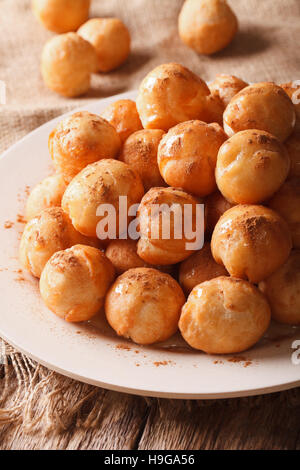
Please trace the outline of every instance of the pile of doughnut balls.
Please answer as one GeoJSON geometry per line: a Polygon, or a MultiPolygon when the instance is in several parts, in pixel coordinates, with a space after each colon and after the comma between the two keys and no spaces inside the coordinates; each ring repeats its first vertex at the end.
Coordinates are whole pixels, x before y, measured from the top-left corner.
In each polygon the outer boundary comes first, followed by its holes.
{"type": "MultiPolygon", "coordinates": [[[[94,18],[88,20],[91,0],[32,0],[33,11],[38,20],[48,29],[59,34],[48,41],[44,47],[41,62],[41,71],[45,84],[52,90],[66,97],[75,97],[86,93],[90,87],[91,74],[99,72],[110,72],[121,66],[126,60],[130,53],[131,38],[128,29],[120,19],[114,18],[94,18]]],[[[235,15],[225,0],[186,0],[179,15],[179,35],[185,44],[200,54],[213,54],[225,48],[233,39],[238,29],[238,22],[235,15]]]]}
{"type": "Polygon", "coordinates": [[[20,257],[22,265],[40,280],[40,293],[47,307],[60,317],[70,322],[88,321],[104,307],[106,318],[117,334],[140,344],[151,344],[168,340],[178,329],[190,347],[212,354],[231,354],[246,350],[259,341],[269,327],[271,318],[285,324],[300,325],[300,106],[291,100],[300,90],[291,83],[278,86],[271,81],[250,85],[235,76],[218,75],[209,86],[190,70],[174,62],[159,66],[149,73],[141,84],[136,102],[129,100],[116,101],[99,115],[83,112],[74,113],[59,123],[49,136],[49,149],[56,172],[33,189],[27,202],[26,217],[28,221],[21,240],[20,257]],[[111,203],[119,214],[119,196],[127,196],[129,206],[138,204],[139,240],[123,239],[120,227],[116,224],[116,238],[102,242],[97,237],[97,206],[111,203]],[[177,239],[171,230],[170,240],[162,237],[162,218],[159,213],[150,210],[153,204],[191,206],[191,224],[199,231],[205,229],[205,243],[202,249],[194,252],[188,251],[186,238],[177,239]],[[205,225],[196,223],[195,210],[198,203],[205,204],[205,225]]]}

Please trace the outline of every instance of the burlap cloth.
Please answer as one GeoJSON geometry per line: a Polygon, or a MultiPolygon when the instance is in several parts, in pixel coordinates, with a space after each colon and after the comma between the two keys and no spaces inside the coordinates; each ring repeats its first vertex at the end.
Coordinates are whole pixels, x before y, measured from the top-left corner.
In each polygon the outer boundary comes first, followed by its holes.
{"type": "MultiPolygon", "coordinates": [[[[0,153],[28,132],[50,119],[74,107],[99,98],[137,88],[144,75],[158,64],[174,61],[184,64],[207,80],[212,79],[216,73],[233,73],[248,81],[273,80],[279,82],[300,78],[300,55],[298,46],[300,41],[300,0],[230,0],[240,20],[240,32],[230,47],[212,57],[199,57],[180,42],[177,31],[177,17],[183,0],[93,0],[92,16],[117,16],[124,20],[132,34],[132,54],[127,63],[119,70],[110,74],[94,76],[91,90],[86,97],[71,100],[65,99],[47,90],[41,79],[39,69],[39,59],[43,45],[52,34],[41,27],[33,17],[30,7],[30,0],[0,0],[0,80],[5,81],[7,88],[7,104],[0,107],[0,153]]],[[[107,408],[108,396],[116,408],[112,420],[121,420],[118,404],[127,400],[134,409],[142,404],[128,397],[111,393],[70,380],[36,364],[0,341],[4,363],[0,371],[0,448],[119,448],[134,447],[134,443],[118,439],[110,439],[111,428],[103,425],[103,414],[107,408]],[[108,434],[99,441],[99,427],[108,434]],[[70,429],[72,429],[72,445],[70,441],[70,429]]],[[[279,401],[291,402],[299,412],[300,398],[298,391],[280,394],[279,401]]],[[[241,400],[226,400],[227,405],[240,404],[241,400]]],[[[248,399],[246,405],[251,407],[258,400],[248,399]]],[[[152,399],[142,406],[151,407],[152,399]]],[[[206,404],[200,401],[196,406],[206,404]]]]}

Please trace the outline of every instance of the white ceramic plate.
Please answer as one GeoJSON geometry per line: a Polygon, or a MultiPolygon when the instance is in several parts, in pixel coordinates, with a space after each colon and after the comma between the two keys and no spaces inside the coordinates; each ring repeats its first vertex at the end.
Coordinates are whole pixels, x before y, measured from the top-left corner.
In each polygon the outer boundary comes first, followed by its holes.
{"type": "MultiPolygon", "coordinates": [[[[40,127],[8,150],[0,160],[0,199],[1,203],[0,218],[0,335],[19,350],[48,367],[72,378],[109,389],[149,396],[180,398],[220,398],[253,395],[286,389],[300,385],[300,365],[294,365],[291,360],[292,352],[291,346],[293,341],[300,338],[300,329],[273,326],[263,340],[251,350],[238,357],[209,356],[189,349],[179,335],[162,345],[153,347],[140,347],[117,337],[101,315],[91,324],[76,325],[65,323],[45,308],[39,295],[38,282],[29,275],[19,271],[18,254],[19,239],[24,225],[21,221],[28,189],[52,172],[52,168],[47,146],[48,135],[61,117],[40,127]]],[[[135,98],[135,91],[118,96],[98,101],[86,107],[91,112],[98,113],[111,102],[120,98],[135,98]]]]}

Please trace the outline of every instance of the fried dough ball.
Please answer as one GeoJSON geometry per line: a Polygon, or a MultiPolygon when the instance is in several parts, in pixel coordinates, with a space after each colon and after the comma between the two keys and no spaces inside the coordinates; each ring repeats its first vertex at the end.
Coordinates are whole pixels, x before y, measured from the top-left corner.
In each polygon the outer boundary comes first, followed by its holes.
{"type": "Polygon", "coordinates": [[[205,199],[206,219],[206,225],[208,233],[212,233],[217,223],[222,215],[229,209],[234,205],[228,202],[220,192],[216,190],[216,192],[210,195],[205,199]]]}
{"type": "Polygon", "coordinates": [[[209,354],[232,354],[241,352],[250,348],[260,340],[269,327],[271,315],[270,308],[265,297],[255,286],[244,280],[227,277],[219,277],[198,285],[194,288],[182,310],[182,314],[179,323],[179,328],[183,337],[191,347],[205,352],[209,354]]]}
{"type": "Polygon", "coordinates": [[[81,245],[76,245],[69,249],[55,253],[47,263],[42,273],[40,281],[40,293],[47,307],[52,310],[55,314],[68,322],[80,322],[89,320],[101,309],[104,304],[104,299],[107,292],[115,277],[114,269],[111,263],[101,251],[92,247],[81,245]]]}
{"type": "Polygon", "coordinates": [[[65,33],[67,34],[58,35],[50,39],[45,45],[42,53],[41,64],[41,71],[45,84],[53,91],[66,97],[74,97],[79,96],[89,91],[91,74],[97,71],[97,55],[95,50],[91,44],[75,33],[65,33]]]}
{"type": "Polygon", "coordinates": [[[290,137],[285,143],[285,145],[289,155],[291,163],[290,174],[289,172],[289,177],[300,177],[300,132],[294,132],[290,137]]]}
{"type": "Polygon", "coordinates": [[[215,97],[220,99],[225,109],[233,97],[239,92],[243,89],[248,86],[248,83],[237,77],[232,75],[218,74],[213,82],[208,84],[211,94],[215,97]]]}
{"type": "Polygon", "coordinates": [[[191,256],[181,263],[179,273],[179,282],[185,293],[189,295],[193,288],[197,285],[220,276],[224,276],[228,275],[226,269],[222,266],[216,263],[211,253],[210,243],[205,243],[201,250],[191,255],[191,256]]]}
{"type": "Polygon", "coordinates": [[[116,158],[121,148],[121,141],[114,127],[105,120],[98,116],[85,111],[86,112],[78,112],[68,117],[61,121],[49,136],[49,151],[56,170],[62,174],[67,184],[83,169],[89,164],[105,158],[116,158]]]}
{"type": "Polygon", "coordinates": [[[33,11],[36,17],[45,28],[56,33],[66,33],[72,31],[76,31],[80,25],[81,25],[88,19],[90,4],[90,0],[32,0],[32,5],[33,11]]]}
{"type": "Polygon", "coordinates": [[[173,63],[159,65],[147,75],[140,86],[137,102],[137,107],[144,129],[161,129],[167,131],[172,127],[179,123],[193,119],[201,119],[205,120],[206,106],[206,97],[210,94],[206,83],[199,77],[186,68],[179,64],[173,63]]]}
{"type": "Polygon", "coordinates": [[[259,286],[260,290],[265,294],[271,307],[272,315],[273,319],[281,323],[296,325],[300,324],[300,250],[294,250],[286,262],[268,278],[260,283],[259,286]]]}
{"type": "Polygon", "coordinates": [[[129,137],[124,144],[119,159],[132,167],[141,177],[146,192],[153,187],[160,187],[166,185],[159,171],[157,160],[158,147],[161,140],[165,133],[164,131],[156,129],[149,129],[136,132],[129,137]]]}
{"type": "Polygon", "coordinates": [[[88,21],[79,28],[78,34],[93,45],[97,53],[98,59],[98,70],[101,72],[109,72],[121,66],[127,59],[130,53],[131,41],[130,34],[127,28],[121,20],[116,18],[93,18],[88,21]]]}
{"type": "Polygon", "coordinates": [[[272,134],[283,142],[290,136],[295,126],[296,116],[294,106],[288,95],[284,92],[282,88],[271,82],[262,82],[246,87],[233,97],[226,109],[224,113],[224,130],[230,136],[242,130],[253,129],[263,130],[272,134]]]}
{"type": "Polygon", "coordinates": [[[42,210],[53,207],[60,207],[62,198],[66,188],[65,182],[63,178],[60,174],[55,174],[46,178],[33,188],[27,200],[26,207],[26,220],[28,221],[37,216],[42,210]]]}
{"type": "Polygon", "coordinates": [[[79,173],[71,182],[67,188],[62,200],[62,206],[64,210],[70,217],[75,228],[81,233],[90,237],[101,236],[104,234],[97,232],[97,224],[103,220],[101,216],[97,216],[97,210],[100,205],[109,205],[116,210],[116,238],[120,236],[119,229],[119,196],[126,196],[128,208],[140,202],[144,193],[142,182],[138,174],[124,163],[116,160],[108,159],[103,159],[88,166],[79,173]]]}
{"type": "Polygon", "coordinates": [[[291,82],[280,85],[288,95],[292,101],[293,102],[296,114],[296,123],[295,127],[299,132],[300,130],[300,83],[298,79],[297,81],[293,82],[291,82]]]}
{"type": "Polygon", "coordinates": [[[292,236],[293,244],[294,248],[300,248],[300,178],[294,178],[287,180],[279,190],[273,197],[269,202],[269,207],[280,214],[287,223],[289,227],[292,236]]]}
{"type": "Polygon", "coordinates": [[[263,202],[274,194],[280,187],[287,177],[290,167],[290,158],[283,144],[272,135],[266,132],[257,130],[247,130],[236,133],[224,143],[219,150],[216,168],[216,181],[219,189],[225,198],[232,203],[239,204],[255,204],[263,202]]]}
{"type": "Polygon", "coordinates": [[[131,100],[127,100],[119,100],[115,102],[110,105],[101,113],[101,117],[107,120],[116,130],[122,142],[125,142],[128,137],[135,132],[140,130],[143,128],[137,110],[135,102],[131,100]]]}
{"type": "Polygon", "coordinates": [[[225,48],[232,41],[238,30],[238,23],[237,18],[234,13],[225,0],[186,0],[179,15],[179,33],[182,40],[187,46],[193,49],[198,53],[208,55],[213,54],[225,48]]]}
{"type": "Polygon", "coordinates": [[[289,255],[292,247],[292,242],[290,233],[286,222],[276,213],[272,210],[263,206],[249,205],[237,205],[225,212],[217,224],[213,233],[211,244],[212,254],[217,263],[224,265],[231,276],[246,279],[253,283],[257,283],[267,278],[280,266],[285,262],[289,255]]]}
{"type": "Polygon", "coordinates": [[[146,262],[153,265],[166,265],[175,264],[189,257],[197,248],[192,251],[188,244],[192,244],[197,243],[195,232],[197,226],[197,235],[205,232],[202,220],[197,220],[197,206],[199,201],[195,198],[182,190],[168,187],[169,188],[153,188],[148,191],[142,200],[138,212],[141,239],[138,242],[138,255],[146,262]],[[193,233],[186,233],[185,221],[186,209],[185,205],[189,206],[190,212],[188,215],[193,233]]]}
{"type": "Polygon", "coordinates": [[[185,301],[184,295],[178,283],[170,276],[155,269],[147,268],[135,268],[126,272],[118,278],[108,292],[105,302],[105,311],[108,322],[118,335],[131,339],[136,343],[145,345],[165,341],[177,331],[181,309],[185,301]]]}
{"type": "Polygon", "coordinates": [[[159,145],[158,154],[158,164],[160,172],[167,184],[171,186],[181,188],[188,192],[200,197],[206,196],[216,190],[215,170],[219,148],[225,141],[227,137],[222,128],[217,123],[209,124],[196,120],[179,124],[171,129],[162,139],[159,145]]]}
{"type": "Polygon", "coordinates": [[[40,214],[29,221],[25,227],[20,243],[19,254],[20,260],[23,267],[35,276],[39,278],[45,265],[52,255],[58,251],[69,248],[76,244],[94,245],[98,242],[93,239],[89,239],[77,232],[74,228],[69,218],[60,207],[43,210],[40,214]]]}

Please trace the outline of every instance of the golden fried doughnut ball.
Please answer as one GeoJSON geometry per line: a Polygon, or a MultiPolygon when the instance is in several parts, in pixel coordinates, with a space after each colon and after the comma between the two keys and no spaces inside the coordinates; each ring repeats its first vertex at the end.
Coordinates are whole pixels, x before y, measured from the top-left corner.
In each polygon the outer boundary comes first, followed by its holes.
{"type": "Polygon", "coordinates": [[[24,268],[30,272],[36,277],[40,277],[42,271],[45,265],[52,255],[58,251],[69,248],[76,244],[80,244],[95,245],[96,241],[92,239],[89,239],[77,232],[74,228],[69,218],[60,207],[43,210],[38,216],[30,220],[25,227],[20,244],[19,253],[20,261],[24,268]]]}
{"type": "Polygon", "coordinates": [[[213,82],[208,84],[211,94],[215,97],[220,99],[225,109],[233,97],[239,92],[243,89],[248,86],[248,83],[237,77],[232,75],[218,74],[213,82]]]}
{"type": "Polygon", "coordinates": [[[213,54],[223,49],[232,41],[238,30],[238,22],[234,13],[225,0],[186,0],[179,15],[179,33],[182,40],[187,46],[193,49],[198,53],[208,55],[213,54]]]}
{"type": "Polygon", "coordinates": [[[224,130],[230,136],[242,130],[253,129],[263,130],[272,134],[283,142],[290,136],[295,126],[296,116],[293,103],[283,89],[271,82],[263,82],[246,87],[233,97],[226,109],[224,113],[224,130]]]}
{"type": "Polygon", "coordinates": [[[161,129],[167,131],[172,127],[179,123],[193,119],[201,119],[205,120],[206,106],[206,98],[209,94],[209,90],[205,82],[199,77],[183,66],[175,63],[162,64],[150,72],[143,81],[140,87],[137,102],[137,107],[144,129],[161,129]]]}
{"type": "Polygon", "coordinates": [[[32,5],[33,11],[36,17],[45,28],[57,33],[66,33],[72,31],[76,31],[80,25],[81,25],[88,19],[90,4],[90,0],[32,0],[32,5]]]}
{"type": "MultiPolygon", "coordinates": [[[[146,262],[153,265],[164,265],[175,264],[189,257],[193,253],[185,246],[189,243],[194,243],[196,239],[190,240],[186,239],[184,227],[184,217],[177,219],[177,208],[181,209],[183,215],[185,211],[184,205],[189,205],[191,209],[192,231],[196,231],[196,207],[199,201],[189,194],[179,189],[167,187],[169,188],[153,188],[148,191],[142,200],[138,211],[138,215],[140,226],[140,233],[141,237],[138,243],[138,255],[146,262]],[[170,233],[164,232],[168,218],[168,209],[172,209],[172,205],[176,216],[170,216],[170,233]],[[182,236],[176,238],[175,233],[179,232],[178,228],[182,232],[182,236]],[[167,233],[168,237],[164,234],[167,233]]],[[[197,231],[199,234],[204,228],[198,220],[197,231]]]]}
{"type": "Polygon", "coordinates": [[[216,168],[216,181],[219,189],[225,198],[232,203],[239,204],[255,204],[263,202],[274,194],[280,187],[287,177],[290,167],[290,159],[287,151],[282,143],[272,135],[266,132],[257,130],[246,130],[236,133],[224,143],[219,150],[216,168]]]}
{"type": "Polygon", "coordinates": [[[90,42],[94,47],[97,53],[98,59],[98,70],[101,72],[108,72],[117,68],[123,64],[129,56],[130,52],[131,41],[130,34],[127,28],[121,20],[116,18],[93,18],[88,21],[79,28],[78,33],[81,37],[90,42]]]}
{"type": "Polygon", "coordinates": [[[286,262],[268,278],[260,283],[259,286],[260,290],[265,294],[271,307],[272,315],[273,319],[281,323],[296,325],[300,324],[300,250],[294,250],[286,262]]]}
{"type": "Polygon", "coordinates": [[[115,102],[110,105],[101,113],[101,117],[107,120],[116,130],[122,142],[125,142],[128,137],[135,132],[143,129],[137,110],[135,101],[130,100],[123,99],[125,100],[119,100],[115,102]]]}
{"type": "Polygon", "coordinates": [[[219,148],[225,141],[227,137],[222,128],[217,124],[208,124],[204,122],[195,120],[179,124],[171,129],[162,139],[159,145],[158,154],[158,164],[160,172],[167,184],[174,187],[181,188],[186,191],[200,197],[206,196],[216,190],[215,170],[219,148]]]}
{"type": "Polygon", "coordinates": [[[185,293],[188,295],[192,290],[197,285],[220,276],[224,276],[228,275],[226,269],[222,266],[216,263],[211,253],[210,243],[205,243],[201,250],[191,255],[191,256],[181,263],[179,273],[179,282],[185,293]]]}
{"type": "Polygon", "coordinates": [[[42,273],[40,281],[40,293],[47,307],[50,309],[58,316],[69,322],[80,322],[89,320],[102,308],[106,294],[115,277],[114,269],[111,263],[101,251],[92,247],[81,245],[76,245],[69,249],[55,253],[47,263],[42,273]]]}
{"type": "Polygon", "coordinates": [[[173,335],[177,330],[181,309],[185,301],[184,295],[178,283],[170,276],[155,269],[147,268],[136,268],[126,272],[118,278],[108,292],[105,302],[105,311],[107,319],[110,325],[116,332],[120,336],[132,339],[135,343],[142,344],[151,344],[164,341],[173,335]]]}
{"type": "Polygon", "coordinates": [[[291,82],[280,85],[288,95],[292,101],[293,102],[296,113],[296,123],[295,127],[299,132],[300,130],[300,83],[298,79],[296,82],[291,82]]]}
{"type": "Polygon", "coordinates": [[[52,90],[66,97],[74,97],[79,96],[89,91],[91,74],[97,71],[97,55],[95,50],[91,44],[75,33],[67,33],[62,35],[58,35],[50,39],[45,45],[42,53],[41,66],[41,71],[45,84],[52,90]]]}
{"type": "Polygon", "coordinates": [[[206,219],[207,232],[212,233],[217,223],[222,215],[229,209],[234,205],[228,202],[220,192],[216,190],[216,192],[210,195],[205,199],[206,219]]]}
{"type": "Polygon", "coordinates": [[[121,141],[116,131],[113,126],[99,116],[86,112],[78,112],[68,117],[61,121],[49,136],[49,150],[56,170],[62,174],[67,184],[83,169],[89,164],[105,158],[111,159],[117,157],[121,147],[121,141]]]}
{"type": "Polygon", "coordinates": [[[285,141],[285,145],[290,157],[291,165],[289,176],[290,177],[300,177],[300,132],[296,131],[290,136],[288,140],[285,141]]]}
{"type": "Polygon", "coordinates": [[[46,178],[33,188],[27,200],[26,207],[26,220],[28,221],[37,216],[42,210],[53,207],[60,207],[62,198],[66,188],[65,182],[63,178],[60,174],[55,174],[46,178]]]}
{"type": "Polygon", "coordinates": [[[116,224],[116,234],[119,238],[119,196],[127,196],[127,202],[128,208],[140,202],[144,193],[142,182],[138,174],[124,163],[116,160],[108,159],[104,159],[89,165],[78,174],[71,182],[67,188],[62,200],[62,206],[65,212],[69,215],[76,230],[85,235],[91,237],[95,237],[97,233],[97,225],[101,221],[101,217],[96,215],[98,206],[105,204],[110,204],[115,208],[117,217],[116,224]]]}
{"type": "Polygon", "coordinates": [[[287,223],[289,227],[292,236],[293,244],[294,248],[300,248],[300,178],[294,178],[287,180],[279,190],[273,197],[269,202],[269,207],[280,214],[287,223]]]}
{"type": "Polygon", "coordinates": [[[147,191],[153,187],[160,187],[166,185],[159,171],[157,160],[158,147],[161,140],[165,133],[164,131],[156,129],[148,129],[136,132],[129,137],[124,144],[119,159],[132,167],[140,176],[144,185],[145,191],[147,191]]]}
{"type": "Polygon", "coordinates": [[[257,283],[265,279],[269,276],[281,265],[285,262],[289,255],[292,247],[292,242],[290,233],[286,222],[276,213],[272,210],[263,206],[249,205],[237,205],[225,212],[217,224],[213,233],[211,244],[212,252],[213,256],[217,263],[223,264],[231,276],[246,279],[253,283],[257,283]]]}
{"type": "Polygon", "coordinates": [[[244,280],[227,277],[219,277],[198,285],[194,288],[182,310],[182,314],[179,323],[179,328],[183,337],[191,347],[205,352],[209,354],[233,354],[247,350],[259,341],[269,327],[271,315],[270,308],[265,297],[255,286],[244,280]]]}

